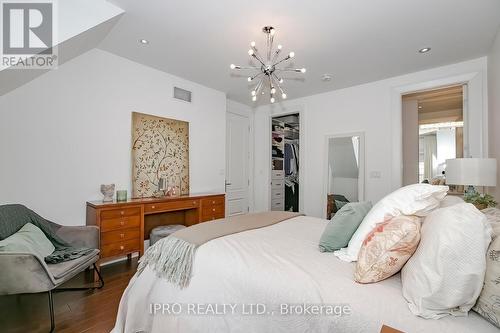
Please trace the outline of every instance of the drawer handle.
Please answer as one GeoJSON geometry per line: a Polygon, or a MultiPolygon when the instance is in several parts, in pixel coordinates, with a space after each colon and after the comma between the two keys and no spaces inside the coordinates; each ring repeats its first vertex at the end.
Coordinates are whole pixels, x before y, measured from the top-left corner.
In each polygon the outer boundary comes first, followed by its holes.
{"type": "Polygon", "coordinates": [[[125,221],[121,220],[123,221],[120,221],[120,225],[123,225],[121,226],[125,225],[125,221]]]}
{"type": "Polygon", "coordinates": [[[193,205],[196,205],[198,203],[195,201],[193,201],[193,205]]]}
{"type": "Polygon", "coordinates": [[[276,196],[280,196],[282,194],[280,193],[276,193],[276,196]]]}
{"type": "Polygon", "coordinates": [[[123,215],[126,213],[123,211],[121,211],[120,214],[123,215]]]}
{"type": "Polygon", "coordinates": [[[217,210],[214,208],[211,210],[214,212],[217,210]]]}
{"type": "Polygon", "coordinates": [[[152,204],[151,209],[155,209],[156,207],[157,206],[153,205],[152,204]]]}
{"type": "Polygon", "coordinates": [[[120,250],[124,250],[124,246],[122,244],[120,247],[120,250]]]}
{"type": "Polygon", "coordinates": [[[121,233],[120,236],[122,238],[124,238],[125,234],[123,233],[121,233]]]}
{"type": "Polygon", "coordinates": [[[212,204],[215,204],[217,202],[213,201],[212,200],[212,204]]]}

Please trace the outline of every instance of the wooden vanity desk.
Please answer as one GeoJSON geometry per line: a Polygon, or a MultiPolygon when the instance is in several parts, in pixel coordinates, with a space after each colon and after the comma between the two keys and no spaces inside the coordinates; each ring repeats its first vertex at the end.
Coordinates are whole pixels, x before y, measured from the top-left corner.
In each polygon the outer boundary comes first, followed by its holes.
{"type": "Polygon", "coordinates": [[[149,239],[150,232],[154,227],[162,225],[182,224],[188,226],[225,217],[225,194],[191,194],[182,196],[172,197],[131,199],[124,202],[109,202],[95,201],[87,202],[86,213],[86,225],[97,225],[100,229],[100,259],[99,264],[107,260],[126,255],[130,258],[133,253],[138,252],[140,257],[144,252],[144,240],[149,239]]]}

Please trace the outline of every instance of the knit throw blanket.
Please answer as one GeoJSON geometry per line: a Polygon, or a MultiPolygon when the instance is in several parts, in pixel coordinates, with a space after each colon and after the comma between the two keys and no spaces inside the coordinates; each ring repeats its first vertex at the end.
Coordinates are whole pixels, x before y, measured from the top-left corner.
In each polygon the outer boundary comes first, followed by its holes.
{"type": "Polygon", "coordinates": [[[161,277],[178,286],[182,289],[189,285],[194,257],[197,248],[210,240],[245,231],[269,226],[298,216],[303,214],[288,212],[266,212],[235,216],[219,220],[197,224],[187,228],[182,229],[159,241],[149,248],[140,260],[137,274],[141,274],[147,265],[156,272],[157,276],[161,277]]]}
{"type": "Polygon", "coordinates": [[[44,258],[46,263],[53,264],[71,260],[81,257],[91,252],[93,249],[81,248],[74,248],[56,235],[56,231],[58,225],[45,219],[23,205],[15,204],[9,205],[0,205],[0,241],[10,236],[18,231],[27,223],[31,223],[41,229],[47,238],[51,241],[55,248],[55,252],[44,258]]]}

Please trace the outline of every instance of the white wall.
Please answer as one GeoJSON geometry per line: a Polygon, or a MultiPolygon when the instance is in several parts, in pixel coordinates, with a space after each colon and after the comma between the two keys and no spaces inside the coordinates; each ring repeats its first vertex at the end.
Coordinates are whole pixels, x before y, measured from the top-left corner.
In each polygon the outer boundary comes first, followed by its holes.
{"type": "MultiPolygon", "coordinates": [[[[496,40],[490,53],[488,56],[488,77],[489,99],[489,110],[490,142],[491,142],[490,149],[490,156],[496,158],[500,162],[500,83],[500,31],[496,38],[496,40]]],[[[495,196],[497,200],[500,200],[500,185],[495,188],[491,189],[491,191],[495,196]]],[[[499,164],[497,170],[497,185],[500,178],[500,163],[499,164]]]]}
{"type": "Polygon", "coordinates": [[[118,189],[131,189],[131,112],[135,111],[188,121],[190,125],[190,179],[192,192],[215,191],[224,192],[225,156],[225,127],[226,99],[224,93],[202,86],[133,62],[98,49],[94,49],[0,98],[0,203],[24,203],[45,217],[65,225],[81,225],[85,223],[85,201],[102,198],[98,187],[103,183],[115,183],[118,189]],[[172,98],[173,85],[193,91],[193,104],[177,101],[172,98]]]}
{"type": "Polygon", "coordinates": [[[487,130],[482,130],[487,122],[486,93],[486,57],[474,60],[428,70],[339,90],[284,102],[278,104],[259,107],[255,114],[255,147],[265,147],[255,152],[255,202],[256,210],[266,210],[269,206],[269,194],[268,187],[270,175],[269,160],[269,131],[269,116],[300,111],[303,123],[300,133],[304,135],[301,145],[301,189],[303,193],[302,211],[308,215],[321,216],[324,209],[323,205],[324,179],[326,164],[325,136],[344,133],[365,132],[366,148],[365,162],[366,167],[365,198],[374,202],[402,184],[402,156],[401,93],[406,93],[410,89],[426,89],[433,85],[440,85],[467,78],[471,80],[469,88],[469,101],[472,106],[470,111],[471,141],[471,153],[480,156],[487,147],[487,130]]]}

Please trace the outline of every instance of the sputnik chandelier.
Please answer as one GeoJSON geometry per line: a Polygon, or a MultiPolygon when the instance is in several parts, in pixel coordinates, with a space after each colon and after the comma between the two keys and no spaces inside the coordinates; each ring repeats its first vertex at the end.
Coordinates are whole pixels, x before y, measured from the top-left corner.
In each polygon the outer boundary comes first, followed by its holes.
{"type": "Polygon", "coordinates": [[[277,66],[286,62],[295,56],[294,52],[290,52],[285,57],[280,60],[278,60],[280,54],[282,50],[282,45],[277,45],[276,50],[273,50],[273,42],[276,31],[272,26],[267,26],[262,29],[266,36],[266,60],[259,53],[255,41],[250,43],[251,47],[248,54],[259,63],[258,66],[251,66],[247,67],[231,64],[230,68],[234,70],[256,70],[258,72],[248,77],[248,82],[258,82],[251,91],[252,99],[255,103],[257,100],[259,94],[266,95],[265,87],[269,87],[270,102],[273,103],[276,101],[275,96],[278,90],[280,93],[282,99],[286,99],[287,95],[281,85],[283,81],[282,73],[287,72],[305,73],[307,69],[303,68],[297,69],[288,67],[278,68],[277,66]]]}

